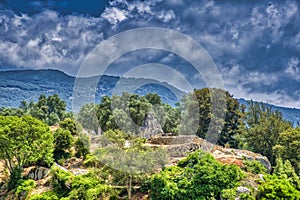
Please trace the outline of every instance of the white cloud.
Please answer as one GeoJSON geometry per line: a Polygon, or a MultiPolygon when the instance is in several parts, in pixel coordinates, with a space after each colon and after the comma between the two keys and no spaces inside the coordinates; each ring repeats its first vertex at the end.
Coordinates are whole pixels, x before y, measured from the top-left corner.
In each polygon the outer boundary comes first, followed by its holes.
{"type": "Polygon", "coordinates": [[[300,81],[300,62],[299,58],[295,57],[294,57],[290,58],[290,59],[287,64],[287,69],[286,67],[285,73],[287,74],[292,78],[296,80],[300,81]]]}
{"type": "MultiPolygon", "coordinates": [[[[60,69],[68,73],[75,73],[86,55],[102,40],[116,33],[133,28],[152,26],[175,29],[193,38],[204,47],[220,69],[227,89],[236,96],[254,98],[285,105],[299,105],[294,85],[299,84],[300,76],[299,56],[300,52],[300,23],[299,2],[291,0],[275,2],[271,4],[261,1],[248,3],[231,1],[225,3],[217,1],[171,0],[158,0],[138,1],[116,0],[111,2],[100,17],[94,17],[75,15],[61,15],[54,11],[47,10],[31,16],[24,14],[18,15],[8,11],[0,10],[0,67],[50,68],[60,69]]],[[[171,62],[177,58],[173,55],[161,57],[158,51],[152,54],[132,54],[121,59],[126,59],[129,64],[135,63],[142,64],[135,61],[149,55],[152,62],[156,61],[177,67],[182,63],[171,62]]],[[[177,48],[186,48],[184,42],[178,42],[177,48]]],[[[127,65],[122,68],[130,69],[127,65]]]]}
{"type": "Polygon", "coordinates": [[[105,19],[109,21],[113,26],[114,27],[119,23],[127,19],[127,17],[128,13],[126,11],[118,9],[119,8],[113,7],[111,8],[106,8],[104,12],[103,12],[101,16],[105,19]]]}

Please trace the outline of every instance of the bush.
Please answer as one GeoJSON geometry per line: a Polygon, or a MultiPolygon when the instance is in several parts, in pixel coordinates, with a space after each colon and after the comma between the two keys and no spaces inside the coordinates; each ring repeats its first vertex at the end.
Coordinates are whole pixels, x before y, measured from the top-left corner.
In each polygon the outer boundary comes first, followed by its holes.
{"type": "Polygon", "coordinates": [[[54,157],[56,161],[62,158],[68,158],[70,157],[70,153],[68,152],[71,147],[73,143],[73,137],[71,133],[67,130],[66,130],[59,128],[54,133],[54,142],[55,146],[54,151],[54,157]]]}
{"type": "Polygon", "coordinates": [[[59,123],[60,127],[63,129],[68,130],[74,137],[74,135],[78,135],[82,130],[82,128],[80,124],[73,119],[69,118],[65,118],[64,120],[59,123]]]}
{"type": "Polygon", "coordinates": [[[31,196],[30,200],[59,200],[59,199],[54,192],[50,191],[48,192],[44,192],[44,193],[31,196]]]}
{"type": "Polygon", "coordinates": [[[19,185],[16,190],[16,194],[20,197],[20,196],[27,197],[30,192],[36,187],[36,184],[34,180],[29,179],[27,180],[21,180],[19,181],[19,185]]]}
{"type": "Polygon", "coordinates": [[[266,167],[262,165],[259,161],[253,160],[244,160],[243,162],[245,167],[245,171],[256,174],[263,174],[267,173],[267,171],[266,167]]]}
{"type": "Polygon", "coordinates": [[[221,191],[221,195],[222,199],[227,200],[235,200],[236,196],[236,188],[231,188],[233,189],[224,189],[221,191]]]}
{"type": "Polygon", "coordinates": [[[75,148],[76,152],[75,156],[79,158],[82,157],[85,159],[87,154],[91,153],[89,152],[90,146],[90,140],[88,136],[84,135],[80,135],[78,139],[75,142],[75,148]]]}
{"type": "Polygon", "coordinates": [[[11,172],[8,182],[8,190],[14,189],[14,188],[18,186],[18,182],[21,180],[22,176],[21,173],[22,175],[22,170],[20,168],[16,167],[12,170],[12,174],[11,172]]]}
{"type": "Polygon", "coordinates": [[[275,175],[270,176],[270,175],[265,177],[264,176],[265,180],[259,187],[258,196],[259,199],[266,200],[280,199],[299,200],[300,198],[300,192],[296,190],[296,188],[291,184],[287,178],[279,177],[275,175]]]}
{"type": "Polygon", "coordinates": [[[56,166],[53,166],[51,169],[52,178],[51,182],[55,192],[57,192],[58,196],[64,196],[68,194],[71,190],[70,184],[72,183],[72,179],[75,177],[71,173],[63,170],[56,166]]]}
{"type": "Polygon", "coordinates": [[[244,175],[238,167],[233,165],[225,165],[220,163],[210,155],[200,150],[198,150],[179,162],[178,166],[165,168],[161,173],[153,175],[150,181],[151,197],[153,200],[158,199],[196,199],[219,198],[222,190],[234,188],[237,186],[238,181],[242,179],[244,175]]]}

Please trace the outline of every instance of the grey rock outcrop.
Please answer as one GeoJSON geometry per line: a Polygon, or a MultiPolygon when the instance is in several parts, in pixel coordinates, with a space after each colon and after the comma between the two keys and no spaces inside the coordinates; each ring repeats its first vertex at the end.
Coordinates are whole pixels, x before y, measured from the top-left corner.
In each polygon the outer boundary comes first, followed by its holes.
{"type": "Polygon", "coordinates": [[[241,193],[246,194],[247,194],[251,192],[251,190],[246,187],[238,186],[240,187],[237,187],[236,191],[238,195],[243,194],[241,193]]]}
{"type": "Polygon", "coordinates": [[[152,137],[153,136],[163,134],[163,130],[162,130],[161,126],[155,118],[154,113],[147,113],[144,120],[143,124],[144,125],[140,127],[140,131],[141,137],[148,138],[152,137]]]}
{"type": "Polygon", "coordinates": [[[167,136],[156,135],[152,137],[147,140],[148,145],[154,147],[161,147],[166,149],[171,157],[175,158],[186,157],[189,153],[200,149],[211,154],[220,162],[226,164],[234,164],[241,167],[244,167],[243,160],[254,160],[258,161],[267,168],[269,172],[271,169],[271,165],[267,157],[261,155],[250,151],[237,149],[227,148],[222,147],[209,142],[206,140],[198,137],[194,135],[167,136]]]}
{"type": "Polygon", "coordinates": [[[41,167],[35,167],[33,168],[32,168],[28,174],[29,177],[34,180],[40,180],[48,176],[50,172],[50,169],[49,168],[41,167]]]}

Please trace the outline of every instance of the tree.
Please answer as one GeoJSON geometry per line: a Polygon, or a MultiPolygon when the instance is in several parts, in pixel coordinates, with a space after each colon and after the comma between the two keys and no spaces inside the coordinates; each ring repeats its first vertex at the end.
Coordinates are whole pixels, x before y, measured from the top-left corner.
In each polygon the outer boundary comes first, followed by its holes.
{"type": "Polygon", "coordinates": [[[104,133],[103,137],[106,137],[109,143],[104,147],[100,148],[95,151],[95,154],[100,162],[104,165],[106,170],[109,174],[113,175],[113,184],[117,184],[119,186],[123,186],[127,189],[128,199],[131,199],[132,190],[133,186],[133,182],[136,182],[140,180],[142,174],[151,172],[155,167],[164,166],[164,160],[166,160],[166,152],[162,151],[155,150],[145,145],[144,146],[145,140],[140,138],[133,138],[128,134],[122,131],[118,130],[109,130],[104,133]]]}
{"type": "Polygon", "coordinates": [[[292,127],[291,123],[283,119],[282,115],[279,111],[274,111],[269,107],[262,103],[255,103],[251,101],[244,116],[244,123],[241,127],[240,125],[241,131],[239,138],[240,142],[240,146],[247,149],[263,155],[268,157],[270,161],[274,166],[276,154],[274,152],[273,147],[279,143],[279,139],[280,133],[292,127]]]}
{"type": "Polygon", "coordinates": [[[40,95],[40,96],[37,103],[30,102],[29,104],[25,101],[21,101],[20,109],[22,109],[24,113],[28,113],[32,116],[36,118],[41,120],[49,125],[53,125],[64,119],[66,114],[66,103],[62,100],[61,100],[57,94],[54,94],[54,95],[46,97],[45,95],[40,95]]]}
{"type": "Polygon", "coordinates": [[[25,116],[20,118],[12,116],[0,116],[0,159],[3,159],[5,161],[5,165],[11,174],[16,170],[21,172],[24,166],[28,163],[32,163],[37,161],[43,159],[45,163],[50,164],[53,160],[52,161],[53,143],[53,137],[50,131],[48,126],[39,120],[34,118],[30,116],[25,116]]]}
{"type": "Polygon", "coordinates": [[[87,154],[91,153],[90,152],[90,139],[87,135],[83,134],[80,134],[76,141],[75,142],[75,148],[76,152],[75,156],[78,157],[83,157],[85,159],[87,154]]]}
{"type": "Polygon", "coordinates": [[[276,165],[274,168],[273,175],[275,175],[279,177],[279,178],[286,179],[297,189],[300,191],[300,179],[296,172],[295,171],[294,167],[291,164],[289,160],[285,160],[284,163],[281,157],[278,157],[276,160],[276,165]]]}
{"type": "Polygon", "coordinates": [[[97,117],[98,107],[96,104],[90,103],[92,104],[86,104],[81,107],[79,112],[78,115],[78,120],[81,125],[85,128],[91,130],[92,130],[96,133],[98,133],[99,125],[98,119],[97,117]]]}
{"type": "Polygon", "coordinates": [[[65,130],[60,128],[56,130],[53,135],[54,135],[54,156],[55,160],[59,160],[61,158],[68,158],[70,149],[72,147],[74,138],[73,137],[71,133],[67,130],[65,130]]]}
{"type": "Polygon", "coordinates": [[[20,117],[24,116],[24,111],[22,109],[14,108],[9,108],[3,107],[1,108],[0,109],[0,115],[3,116],[16,116],[20,117]]]}
{"type": "Polygon", "coordinates": [[[273,147],[273,150],[275,155],[280,157],[285,160],[289,160],[295,169],[299,174],[300,170],[300,127],[296,127],[298,128],[292,128],[285,131],[279,134],[278,140],[278,144],[273,147]]]}
{"type": "Polygon", "coordinates": [[[60,127],[60,128],[68,130],[72,135],[77,135],[82,131],[82,127],[81,126],[78,122],[73,119],[69,118],[65,118],[64,120],[59,123],[60,127]]]}
{"type": "Polygon", "coordinates": [[[228,143],[232,147],[237,147],[237,142],[235,137],[239,132],[240,119],[241,115],[239,108],[239,104],[237,100],[228,92],[220,89],[212,88],[206,88],[198,90],[195,89],[193,93],[183,98],[181,102],[181,107],[183,108],[183,114],[185,114],[184,112],[189,112],[192,117],[187,117],[183,116],[183,118],[187,118],[190,122],[183,122],[186,123],[193,124],[196,119],[198,124],[197,129],[197,136],[208,139],[209,140],[223,146],[228,143]],[[207,135],[210,128],[211,132],[207,135]],[[197,112],[199,113],[192,113],[197,112]]]}

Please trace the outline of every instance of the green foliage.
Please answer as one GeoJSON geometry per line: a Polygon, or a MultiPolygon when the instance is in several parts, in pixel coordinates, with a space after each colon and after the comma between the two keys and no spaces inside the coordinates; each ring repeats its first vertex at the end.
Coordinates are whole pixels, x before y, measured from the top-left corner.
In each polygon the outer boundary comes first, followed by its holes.
{"type": "Polygon", "coordinates": [[[244,160],[243,163],[245,167],[245,171],[256,174],[263,174],[267,173],[267,171],[266,167],[262,165],[259,161],[253,160],[244,160]]]}
{"type": "Polygon", "coordinates": [[[52,191],[49,191],[45,192],[41,194],[32,195],[30,198],[30,200],[59,200],[59,199],[56,194],[52,191]]]}
{"type": "Polygon", "coordinates": [[[283,179],[287,179],[294,187],[300,191],[300,178],[295,171],[295,170],[289,161],[290,160],[286,160],[284,163],[280,157],[276,159],[276,165],[274,168],[273,174],[279,176],[277,177],[282,177],[283,179]]]}
{"type": "Polygon", "coordinates": [[[231,188],[229,189],[224,189],[221,191],[221,195],[222,199],[227,200],[235,200],[236,198],[237,193],[236,192],[236,188],[231,188]]]}
{"type": "Polygon", "coordinates": [[[285,160],[289,160],[295,169],[298,174],[300,171],[300,127],[297,127],[292,129],[292,128],[285,131],[279,134],[277,146],[276,144],[273,148],[273,149],[276,155],[281,157],[281,158],[285,160]]]}
{"type": "MultiPolygon", "coordinates": [[[[210,88],[205,88],[200,90],[196,90],[191,94],[182,98],[182,105],[183,117],[188,120],[183,124],[192,124],[185,126],[195,128],[195,122],[198,123],[196,127],[198,127],[197,134],[200,138],[205,138],[211,141],[216,141],[218,144],[224,146],[227,142],[232,148],[237,147],[237,142],[235,136],[239,131],[240,119],[241,115],[239,109],[239,104],[237,100],[232,97],[228,92],[218,89],[210,88]],[[207,135],[207,133],[210,127],[212,132],[207,135]],[[197,115],[194,114],[198,111],[197,115]]],[[[184,129],[180,132],[187,133],[192,133],[191,130],[186,130],[184,129]]]]}
{"type": "Polygon", "coordinates": [[[52,184],[56,193],[56,196],[61,197],[65,200],[78,200],[76,199],[85,200],[92,200],[101,199],[105,197],[108,197],[114,194],[114,190],[109,186],[105,184],[104,180],[100,178],[92,171],[86,174],[75,176],[69,172],[64,171],[57,167],[53,167],[51,172],[53,176],[52,179],[52,184]]]}
{"type": "Polygon", "coordinates": [[[26,101],[22,101],[21,104],[20,108],[23,109],[24,112],[29,114],[34,117],[41,120],[47,124],[49,125],[53,125],[57,123],[65,118],[66,110],[66,103],[62,100],[61,100],[57,94],[54,94],[54,95],[46,97],[45,95],[40,95],[40,96],[37,103],[30,102],[29,105],[26,101]]]}
{"type": "Polygon", "coordinates": [[[36,187],[36,184],[34,180],[29,179],[27,180],[21,180],[18,185],[19,185],[16,190],[16,193],[18,196],[27,197],[30,192],[36,187]]]}
{"type": "Polygon", "coordinates": [[[87,135],[83,134],[80,134],[76,141],[75,142],[75,148],[76,152],[75,156],[79,158],[81,157],[85,159],[87,154],[88,154],[91,152],[89,151],[90,147],[90,139],[87,135]]]}
{"type": "Polygon", "coordinates": [[[60,128],[68,130],[73,136],[75,135],[79,135],[80,132],[81,134],[82,129],[81,125],[76,121],[73,119],[69,118],[65,118],[63,121],[59,122],[60,128]]]}
{"type": "Polygon", "coordinates": [[[72,182],[72,190],[69,194],[68,198],[66,199],[75,200],[79,199],[84,200],[94,200],[105,197],[110,196],[113,192],[112,188],[109,186],[104,184],[104,180],[98,178],[96,174],[91,171],[87,174],[82,175],[78,176],[75,176],[72,182]]]}
{"type": "Polygon", "coordinates": [[[61,168],[57,166],[53,166],[51,169],[51,174],[52,176],[51,183],[54,189],[54,193],[55,191],[57,195],[61,197],[66,195],[71,191],[71,187],[70,186],[74,177],[74,175],[70,172],[62,170],[61,168]]]}
{"type": "Polygon", "coordinates": [[[53,137],[50,131],[48,126],[39,120],[29,116],[25,116],[21,118],[17,117],[5,116],[7,117],[0,116],[0,159],[4,160],[6,166],[12,175],[15,167],[19,168],[21,170],[23,166],[29,163],[35,163],[43,158],[43,162],[49,165],[53,161],[52,157],[53,147],[53,137]]]}
{"type": "Polygon", "coordinates": [[[271,108],[261,103],[250,102],[248,109],[244,116],[245,125],[240,127],[241,129],[240,141],[243,147],[247,149],[261,154],[268,157],[270,161],[274,166],[276,154],[274,154],[273,147],[279,143],[279,137],[280,133],[290,128],[291,128],[291,123],[283,119],[282,114],[277,111],[272,111],[271,108]]]}
{"type": "MultiPolygon", "coordinates": [[[[78,120],[79,122],[84,128],[95,131],[95,133],[98,133],[99,124],[97,116],[98,106],[92,103],[93,104],[86,104],[81,107],[79,112],[78,115],[78,120]]],[[[102,111],[105,112],[105,110],[102,111]]]]}
{"type": "Polygon", "coordinates": [[[167,152],[153,149],[145,145],[144,146],[145,140],[140,138],[133,138],[129,135],[119,130],[109,130],[105,132],[103,136],[107,137],[110,144],[102,148],[97,149],[94,153],[99,161],[104,165],[104,171],[108,174],[112,175],[113,177],[112,183],[120,185],[126,186],[127,190],[128,198],[131,199],[132,187],[132,183],[141,181],[142,174],[152,172],[156,166],[164,166],[166,157],[163,154],[167,152]]]}
{"type": "Polygon", "coordinates": [[[260,185],[259,184],[258,198],[264,200],[277,200],[282,199],[299,200],[300,198],[300,192],[296,190],[296,188],[290,183],[288,179],[274,175],[269,175],[264,177],[265,181],[260,185]]]}
{"type": "Polygon", "coordinates": [[[180,118],[179,108],[173,108],[170,106],[161,102],[161,98],[156,94],[149,94],[144,97],[134,94],[129,94],[125,92],[120,96],[115,95],[111,97],[107,96],[103,97],[99,105],[93,104],[84,105],[80,110],[78,117],[78,121],[83,125],[83,127],[88,129],[93,130],[97,133],[100,128],[104,132],[108,130],[119,129],[125,130],[126,132],[137,133],[138,127],[142,125],[145,116],[147,112],[155,112],[158,122],[163,126],[163,130],[168,133],[178,133],[178,126],[180,118]]]}
{"type": "Polygon", "coordinates": [[[0,110],[0,115],[3,116],[16,116],[20,117],[24,116],[24,111],[21,109],[15,108],[11,108],[1,107],[0,110]]]}
{"type": "Polygon", "coordinates": [[[250,194],[246,194],[242,193],[240,196],[240,200],[255,200],[255,197],[250,194]]]}
{"type": "Polygon", "coordinates": [[[179,161],[178,166],[174,167],[168,167],[158,174],[152,176],[150,185],[151,189],[151,198],[154,199],[206,199],[209,197],[218,198],[222,190],[236,187],[239,180],[245,176],[238,167],[233,165],[223,165],[216,160],[210,155],[201,151],[196,151],[183,160],[179,161]]]}
{"type": "Polygon", "coordinates": [[[72,147],[74,138],[73,137],[71,133],[67,130],[65,130],[60,128],[56,130],[53,135],[54,135],[54,156],[55,160],[58,160],[62,158],[67,158],[70,156],[69,153],[70,148],[72,147]]]}
{"type": "Polygon", "coordinates": [[[22,170],[20,168],[16,167],[14,167],[10,175],[8,182],[8,190],[14,189],[18,184],[22,177],[22,170]]]}

